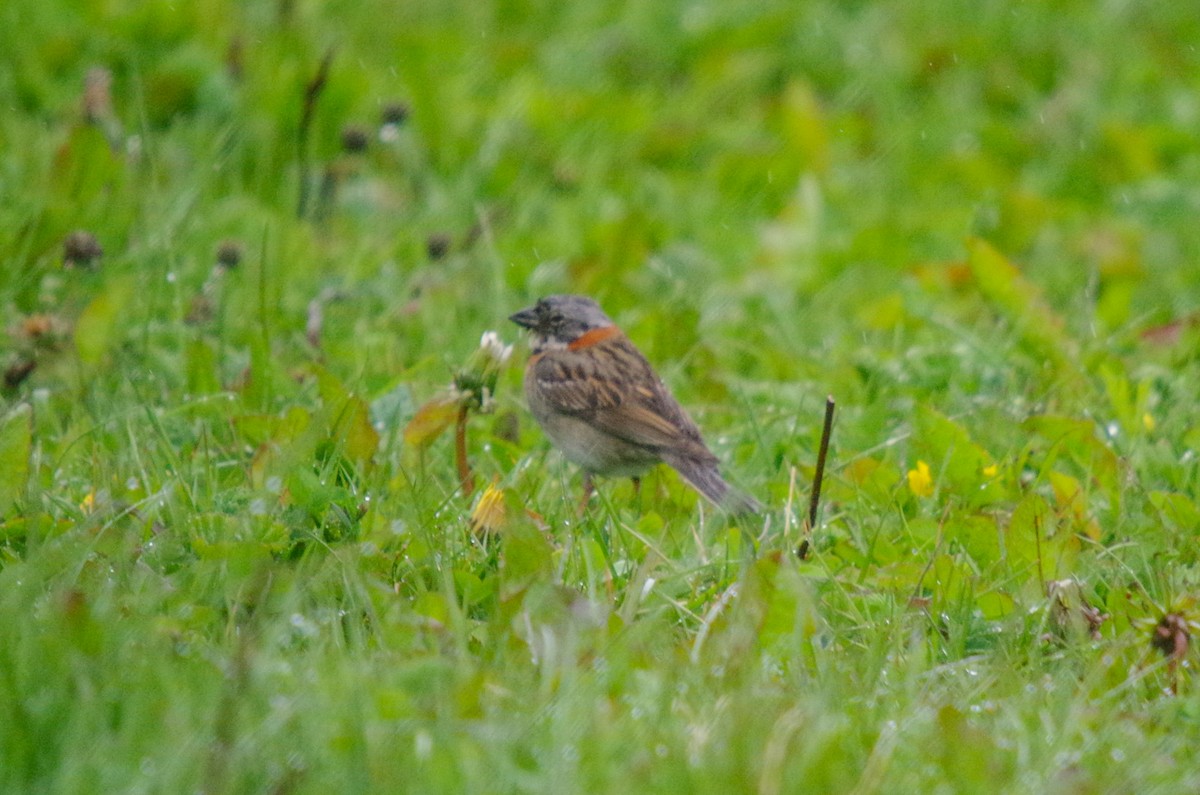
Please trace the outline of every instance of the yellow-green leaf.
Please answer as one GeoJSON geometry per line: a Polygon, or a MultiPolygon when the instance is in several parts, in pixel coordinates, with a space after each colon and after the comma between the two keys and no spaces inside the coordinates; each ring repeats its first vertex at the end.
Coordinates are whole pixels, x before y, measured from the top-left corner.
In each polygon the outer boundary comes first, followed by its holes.
{"type": "Polygon", "coordinates": [[[118,281],[110,284],[88,304],[81,314],[76,324],[75,333],[75,344],[80,360],[87,365],[99,364],[115,340],[119,321],[132,293],[132,285],[126,281],[118,281]]]}
{"type": "Polygon", "coordinates": [[[6,415],[0,422],[0,472],[4,473],[0,480],[0,516],[6,515],[24,491],[28,477],[30,456],[32,441],[32,410],[28,404],[21,404],[6,415]]]}
{"type": "Polygon", "coordinates": [[[993,502],[1001,496],[1002,490],[997,482],[985,473],[994,463],[986,451],[972,440],[965,428],[931,408],[923,406],[917,410],[913,441],[913,447],[920,460],[927,462],[935,484],[973,505],[983,505],[993,502]]]}
{"type": "Polygon", "coordinates": [[[979,238],[971,238],[967,241],[968,255],[967,262],[976,283],[983,295],[1013,326],[1020,336],[1022,343],[1032,355],[1045,358],[1061,373],[1077,377],[1083,376],[1076,362],[1077,347],[1065,330],[1065,324],[1045,300],[1040,289],[1032,282],[1009,260],[989,243],[979,238]]]}
{"type": "Polygon", "coordinates": [[[354,394],[338,379],[326,369],[318,366],[314,368],[321,397],[326,409],[329,413],[330,437],[339,447],[344,455],[360,466],[372,459],[378,447],[380,437],[371,423],[368,404],[360,397],[354,394]]]}

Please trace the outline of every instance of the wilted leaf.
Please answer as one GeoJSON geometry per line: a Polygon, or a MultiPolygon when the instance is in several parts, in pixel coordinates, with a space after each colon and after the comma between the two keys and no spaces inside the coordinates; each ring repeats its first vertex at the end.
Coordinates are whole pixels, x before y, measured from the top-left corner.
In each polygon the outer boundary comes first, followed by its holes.
{"type": "Polygon", "coordinates": [[[406,427],[404,433],[405,442],[419,448],[427,447],[453,423],[459,410],[457,402],[445,395],[430,400],[418,409],[406,427]]]}

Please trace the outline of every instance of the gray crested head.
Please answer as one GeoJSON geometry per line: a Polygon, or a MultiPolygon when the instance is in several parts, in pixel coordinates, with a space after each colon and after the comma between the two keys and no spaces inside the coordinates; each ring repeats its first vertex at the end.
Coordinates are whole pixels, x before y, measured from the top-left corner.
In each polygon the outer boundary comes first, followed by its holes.
{"type": "Polygon", "coordinates": [[[535,349],[539,342],[544,346],[565,346],[590,330],[615,325],[592,298],[576,295],[551,295],[540,299],[537,303],[510,316],[511,321],[535,334],[535,349]]]}

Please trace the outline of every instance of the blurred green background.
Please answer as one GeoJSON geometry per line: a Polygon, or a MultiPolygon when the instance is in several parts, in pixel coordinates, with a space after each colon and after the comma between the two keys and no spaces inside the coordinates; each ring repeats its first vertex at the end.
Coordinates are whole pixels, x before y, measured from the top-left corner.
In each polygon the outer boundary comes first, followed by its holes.
{"type": "Polygon", "coordinates": [[[0,387],[0,789],[8,791],[634,791],[1189,791],[1197,786],[1189,640],[1195,618],[1200,284],[1200,17],[1188,3],[1082,2],[437,2],[11,1],[0,7],[0,387]],[[772,506],[749,527],[710,514],[671,472],[657,472],[640,496],[614,480],[585,518],[573,515],[578,475],[549,449],[521,406],[519,335],[506,316],[552,291],[591,294],[628,331],[697,419],[732,480],[772,506]],[[496,413],[469,417],[468,451],[483,498],[461,493],[444,395],[488,329],[518,348],[496,384],[496,413]],[[825,395],[840,404],[821,523],[802,527],[825,395]]]}

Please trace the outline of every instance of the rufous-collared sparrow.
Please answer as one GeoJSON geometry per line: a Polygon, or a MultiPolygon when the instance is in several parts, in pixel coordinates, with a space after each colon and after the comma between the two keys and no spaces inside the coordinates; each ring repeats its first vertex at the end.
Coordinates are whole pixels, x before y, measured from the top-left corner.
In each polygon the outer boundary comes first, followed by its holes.
{"type": "Polygon", "coordinates": [[[705,444],[698,429],[639,350],[591,298],[573,295],[551,295],[512,315],[509,320],[532,332],[531,353],[523,383],[530,410],[550,440],[566,457],[584,470],[584,502],[591,495],[593,474],[632,477],[636,485],[641,474],[661,461],[675,469],[692,487],[715,504],[735,512],[755,512],[762,509],[756,501],[733,490],[720,475],[718,461],[705,444]]]}

